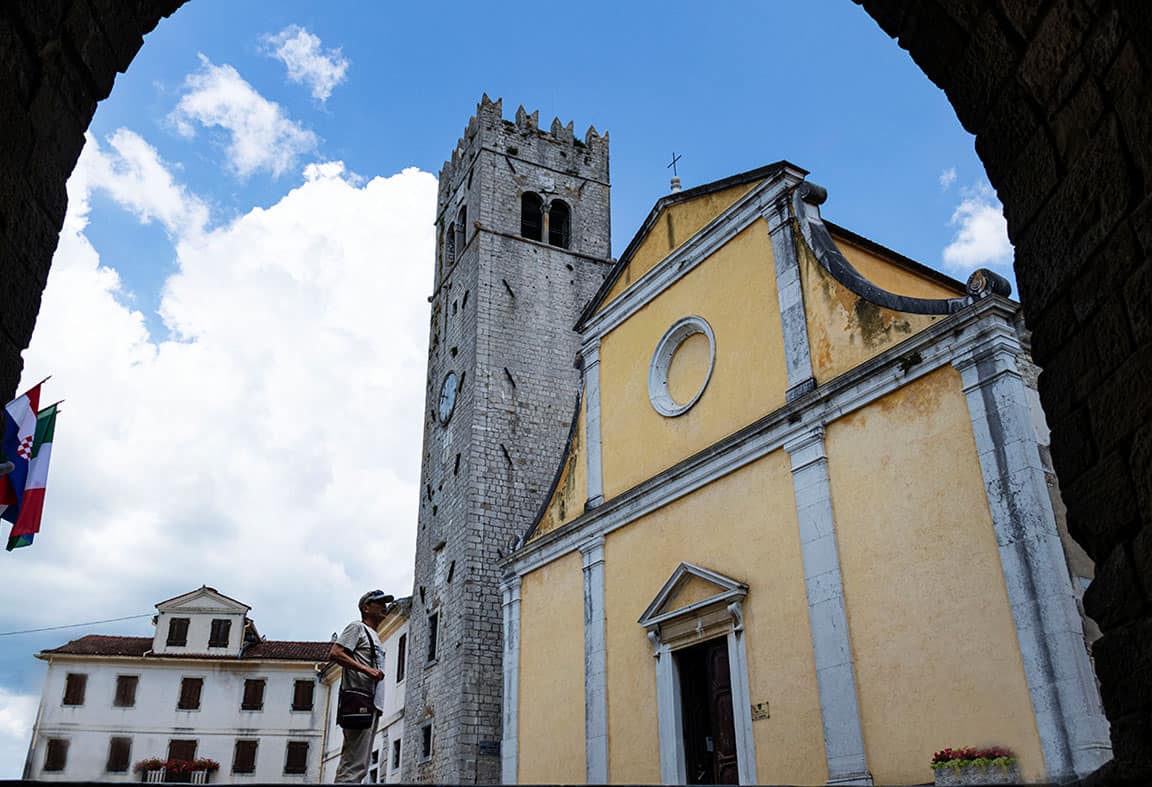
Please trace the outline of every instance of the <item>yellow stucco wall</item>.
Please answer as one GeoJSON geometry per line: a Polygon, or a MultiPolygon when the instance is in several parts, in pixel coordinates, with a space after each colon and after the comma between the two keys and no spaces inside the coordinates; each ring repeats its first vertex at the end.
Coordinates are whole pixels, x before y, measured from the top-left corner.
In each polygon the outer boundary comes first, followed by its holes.
{"type": "Polygon", "coordinates": [[[756,181],[735,186],[672,205],[663,211],[647,236],[636,250],[623,273],[613,286],[604,301],[605,304],[616,298],[633,282],[649,270],[676,248],[691,237],[761,181],[756,181]]]}
{"type": "MultiPolygon", "coordinates": [[[[838,282],[821,267],[803,240],[797,242],[813,371],[818,384],[826,382],[875,356],[944,317],[899,312],[880,307],[859,297],[838,282]]],[[[896,284],[908,295],[914,288],[910,281],[911,273],[872,256],[859,270],[879,286],[884,281],[896,284]]],[[[861,261],[867,255],[863,251],[855,250],[852,255],[861,261]]],[[[925,280],[925,287],[932,283],[925,280]]]]}
{"type": "Polygon", "coordinates": [[[771,245],[766,222],[758,220],[625,322],[602,339],[600,354],[602,460],[605,498],[612,497],[785,404],[786,372],[771,245]],[[655,412],[648,398],[648,366],[661,337],[675,321],[690,314],[700,316],[710,324],[715,334],[716,356],[712,377],[700,400],[687,413],[670,419],[655,412]]]}
{"type": "Polygon", "coordinates": [[[1042,756],[1005,587],[969,415],[958,372],[949,365],[832,424],[826,434],[832,496],[868,762],[877,785],[932,782],[931,753],[944,747],[1004,745],[1018,753],[1025,777],[1042,780],[1042,756]]]}
{"type": "Polygon", "coordinates": [[[851,239],[833,233],[833,239],[840,251],[863,276],[879,287],[895,294],[912,297],[929,298],[951,298],[964,296],[965,292],[963,286],[948,287],[935,280],[927,278],[891,260],[886,259],[862,247],[855,245],[851,239]]]}
{"type": "Polygon", "coordinates": [[[530,540],[534,540],[581,515],[587,499],[586,421],[585,416],[586,402],[582,399],[577,419],[577,427],[569,450],[564,459],[563,470],[543,515],[530,540]]]}
{"type": "MultiPolygon", "coordinates": [[[[636,621],[681,561],[691,562],[748,583],[751,588],[744,607],[751,702],[769,702],[770,718],[752,722],[760,783],[822,784],[827,777],[821,722],[789,460],[778,451],[608,535],[605,547],[606,627],[610,780],[619,783],[657,783],[660,779],[655,674],[656,666],[646,634],[636,621]]],[[[700,589],[688,587],[689,595],[700,589]]]]}
{"type": "Polygon", "coordinates": [[[518,781],[522,784],[545,784],[584,783],[586,776],[585,750],[583,588],[582,558],[576,551],[523,576],[521,591],[521,619],[519,709],[519,752],[518,781]]]}

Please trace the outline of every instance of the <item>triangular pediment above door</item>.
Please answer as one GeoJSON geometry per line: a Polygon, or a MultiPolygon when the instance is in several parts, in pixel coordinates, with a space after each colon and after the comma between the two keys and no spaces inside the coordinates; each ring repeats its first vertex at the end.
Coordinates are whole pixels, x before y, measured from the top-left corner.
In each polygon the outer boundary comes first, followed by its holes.
{"type": "Polygon", "coordinates": [[[638,622],[645,627],[657,624],[664,620],[695,611],[711,605],[737,598],[743,598],[748,592],[748,585],[730,577],[690,563],[681,563],[663,585],[638,622]]]}

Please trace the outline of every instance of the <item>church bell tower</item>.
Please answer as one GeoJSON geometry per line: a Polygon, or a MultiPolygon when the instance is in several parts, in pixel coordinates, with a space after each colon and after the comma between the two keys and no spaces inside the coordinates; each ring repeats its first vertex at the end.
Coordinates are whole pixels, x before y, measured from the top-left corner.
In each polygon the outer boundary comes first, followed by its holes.
{"type": "Polygon", "coordinates": [[[562,454],[577,402],[579,335],[572,330],[579,313],[599,287],[610,267],[609,139],[590,128],[582,141],[556,119],[547,132],[538,128],[538,114],[518,109],[514,122],[503,119],[501,103],[484,97],[440,174],[436,221],[437,249],[431,315],[419,516],[408,655],[402,777],[405,782],[494,783],[500,780],[502,637],[499,561],[532,521],[547,495],[562,454]]]}

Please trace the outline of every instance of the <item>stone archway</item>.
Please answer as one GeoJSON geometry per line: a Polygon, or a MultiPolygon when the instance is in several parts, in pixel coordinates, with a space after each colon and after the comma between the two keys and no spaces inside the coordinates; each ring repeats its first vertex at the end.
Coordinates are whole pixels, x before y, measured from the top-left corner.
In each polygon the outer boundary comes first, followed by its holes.
{"type": "MultiPolygon", "coordinates": [[[[1104,632],[1094,654],[1115,752],[1114,772],[1142,784],[1152,773],[1152,100],[1152,28],[1144,0],[856,0],[947,95],[962,125],[976,136],[976,149],[1003,204],[1016,251],[1016,272],[1037,361],[1044,369],[1039,388],[1051,428],[1053,457],[1068,508],[1071,533],[1097,563],[1097,576],[1084,601],[1104,632]]],[[[148,33],[186,0],[11,0],[0,7],[0,322],[0,391],[7,395],[15,389],[66,209],[65,183],[83,147],[83,136],[98,103],[110,93],[116,73],[125,71],[148,33]]]]}

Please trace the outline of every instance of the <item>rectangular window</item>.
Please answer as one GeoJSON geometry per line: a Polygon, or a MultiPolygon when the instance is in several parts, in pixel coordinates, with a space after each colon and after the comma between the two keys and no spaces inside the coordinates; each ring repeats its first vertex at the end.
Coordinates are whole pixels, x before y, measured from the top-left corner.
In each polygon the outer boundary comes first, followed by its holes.
{"type": "Polygon", "coordinates": [[[128,771],[130,761],[132,737],[113,736],[110,740],[106,771],[112,773],[123,773],[128,771]]]}
{"type": "Polygon", "coordinates": [[[395,771],[400,768],[402,740],[398,738],[392,742],[391,766],[391,770],[395,771]]]}
{"type": "Polygon", "coordinates": [[[227,647],[229,640],[230,630],[232,622],[230,619],[213,619],[211,623],[209,642],[209,647],[227,647]]]}
{"type": "Polygon", "coordinates": [[[377,769],[374,768],[369,771],[368,778],[368,783],[378,783],[378,774],[377,769]]]}
{"type": "Polygon", "coordinates": [[[245,679],[244,688],[241,710],[257,711],[263,709],[265,686],[266,680],[261,678],[259,679],[245,679]]]}
{"type": "Polygon", "coordinates": [[[306,741],[289,741],[287,744],[284,771],[285,774],[306,774],[309,743],[306,741]]]}
{"type": "Polygon", "coordinates": [[[170,618],[169,623],[168,635],[165,643],[169,646],[187,646],[187,636],[189,625],[189,618],[170,618]]]}
{"type": "Polygon", "coordinates": [[[116,686],[114,698],[114,707],[134,707],[136,700],[136,692],[139,680],[138,676],[132,675],[118,675],[116,681],[116,686]]]}
{"type": "Polygon", "coordinates": [[[250,739],[238,739],[235,743],[235,747],[232,768],[232,773],[237,774],[249,774],[254,773],[255,769],[256,756],[258,745],[258,740],[250,739]]]}
{"type": "Polygon", "coordinates": [[[428,645],[426,662],[432,662],[436,660],[438,653],[438,633],[439,613],[437,612],[428,617],[428,645]]]}
{"type": "Polygon", "coordinates": [[[193,739],[170,739],[168,747],[168,754],[167,759],[173,760],[190,761],[196,759],[197,740],[193,739]]]}
{"type": "Polygon", "coordinates": [[[398,645],[396,669],[396,682],[401,682],[405,676],[406,653],[407,643],[407,634],[402,634],[398,640],[398,645]]]}
{"type": "Polygon", "coordinates": [[[63,704],[70,706],[80,706],[84,704],[85,700],[85,695],[87,675],[78,673],[67,673],[65,687],[63,698],[63,704]]]}
{"type": "Polygon", "coordinates": [[[433,734],[432,725],[428,724],[421,728],[421,758],[424,760],[430,759],[432,755],[433,739],[433,734]]]}
{"type": "Polygon", "coordinates": [[[43,769],[45,772],[59,772],[64,770],[66,766],[69,742],[67,739],[55,738],[48,738],[46,745],[45,759],[43,769]]]}
{"type": "Polygon", "coordinates": [[[312,679],[295,680],[292,706],[292,710],[297,711],[311,711],[313,708],[313,700],[315,683],[312,679]]]}
{"type": "Polygon", "coordinates": [[[199,710],[201,702],[201,695],[203,684],[203,679],[186,677],[182,679],[177,709],[184,710],[199,710]]]}

